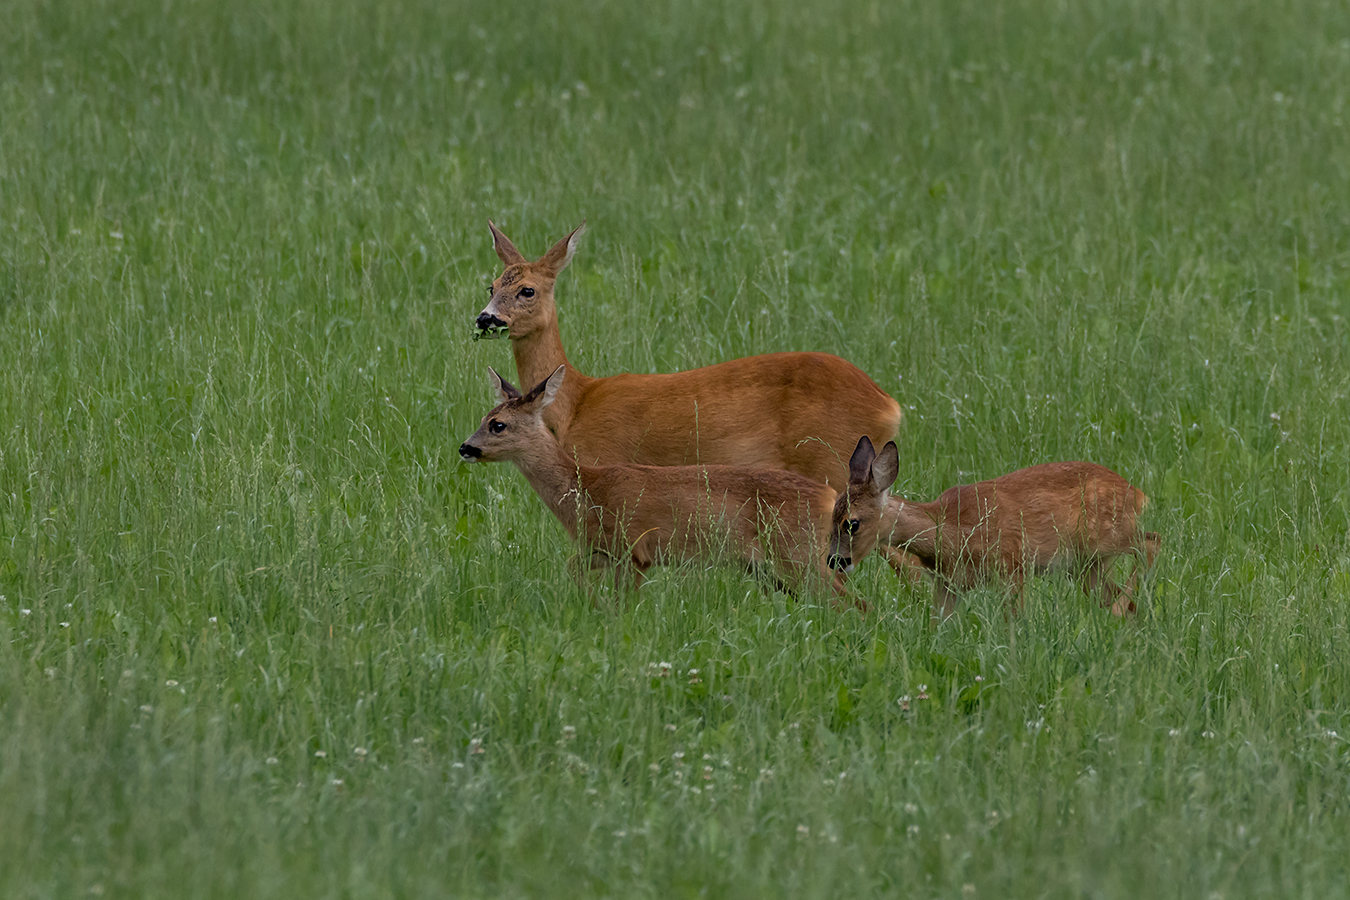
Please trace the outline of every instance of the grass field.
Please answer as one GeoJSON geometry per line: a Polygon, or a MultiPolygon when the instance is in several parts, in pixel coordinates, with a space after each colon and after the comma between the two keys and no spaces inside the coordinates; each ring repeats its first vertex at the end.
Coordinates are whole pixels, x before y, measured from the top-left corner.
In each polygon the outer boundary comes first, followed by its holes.
{"type": "Polygon", "coordinates": [[[816,2],[525,3],[130,0],[121,3],[12,1],[0,5],[0,888],[4,898],[128,897],[1332,897],[1350,894],[1350,6],[1331,0],[816,2]],[[874,560],[852,582],[875,606],[867,617],[761,589],[732,571],[663,570],[628,605],[593,607],[567,574],[568,539],[512,468],[460,465],[455,451],[491,404],[485,366],[513,372],[507,344],[469,340],[496,266],[487,217],[535,255],[585,217],[591,226],[557,292],[570,358],[589,374],[681,369],[763,351],[812,348],[846,355],[904,403],[899,489],[918,498],[1039,461],[1085,458],[1109,465],[1148,491],[1164,550],[1135,621],[1117,622],[1065,580],[1037,580],[1012,621],[995,593],[969,595],[957,616],[931,626],[925,591],[906,589],[874,560]]]}

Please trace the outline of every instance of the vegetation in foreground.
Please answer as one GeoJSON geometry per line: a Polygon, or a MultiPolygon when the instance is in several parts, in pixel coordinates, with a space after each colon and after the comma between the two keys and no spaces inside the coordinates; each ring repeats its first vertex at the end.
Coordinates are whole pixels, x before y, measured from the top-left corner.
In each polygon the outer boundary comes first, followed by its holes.
{"type": "Polygon", "coordinates": [[[6,897],[781,896],[1335,896],[1350,891],[1349,411],[1350,12],[1340,3],[762,3],[595,4],[18,2],[0,6],[0,890],[6,897]],[[535,255],[585,217],[592,226],[558,290],[567,350],[585,372],[664,371],[785,348],[835,351],[867,370],[905,405],[898,489],[915,498],[1045,460],[1086,459],[1106,464],[1146,490],[1164,549],[1135,621],[1117,622],[1064,579],[1033,581],[1022,614],[1006,620],[997,594],[966,595],[956,616],[932,628],[926,601],[873,560],[852,581],[874,601],[870,615],[834,612],[823,597],[768,596],[734,572],[661,571],[630,604],[592,607],[566,574],[567,537],[512,470],[461,467],[454,452],[491,404],[485,366],[511,370],[506,345],[468,339],[496,266],[484,220],[490,215],[535,255]]]}

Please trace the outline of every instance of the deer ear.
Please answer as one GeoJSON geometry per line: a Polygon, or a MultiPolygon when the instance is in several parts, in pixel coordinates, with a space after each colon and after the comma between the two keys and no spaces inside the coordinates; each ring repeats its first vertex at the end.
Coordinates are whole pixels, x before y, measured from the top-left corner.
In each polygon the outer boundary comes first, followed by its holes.
{"type": "Polygon", "coordinates": [[[872,490],[879,495],[884,494],[894,483],[898,475],[898,449],[894,441],[888,441],[880,453],[872,463],[870,473],[872,490]]]}
{"type": "Polygon", "coordinates": [[[586,224],[584,220],[579,226],[553,246],[539,261],[556,275],[562,271],[569,263],[575,252],[578,240],[585,231],[586,224]]]}
{"type": "Polygon", "coordinates": [[[492,221],[488,220],[489,227],[493,238],[494,249],[502,263],[508,266],[527,262],[524,257],[513,244],[495,225],[492,221]]]}
{"type": "Polygon", "coordinates": [[[849,484],[864,484],[869,480],[872,461],[875,457],[875,451],[869,436],[863,435],[860,439],[853,453],[849,463],[849,484]]]}
{"type": "Polygon", "coordinates": [[[490,379],[498,403],[504,403],[509,400],[521,398],[521,394],[514,386],[503,378],[489,365],[490,379]]]}
{"type": "Polygon", "coordinates": [[[561,364],[550,376],[530,390],[524,397],[524,402],[533,405],[536,413],[540,413],[546,407],[553,402],[565,376],[566,366],[561,364]]]}
{"type": "Polygon", "coordinates": [[[559,365],[544,383],[543,395],[541,399],[540,408],[541,410],[551,404],[554,400],[563,382],[566,371],[566,365],[559,365]]]}

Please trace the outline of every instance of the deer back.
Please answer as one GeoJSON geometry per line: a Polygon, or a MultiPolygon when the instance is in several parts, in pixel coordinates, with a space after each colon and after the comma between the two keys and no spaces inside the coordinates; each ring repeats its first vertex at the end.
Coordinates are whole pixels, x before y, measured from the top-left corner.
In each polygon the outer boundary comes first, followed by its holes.
{"type": "Polygon", "coordinates": [[[1081,461],[1035,465],[991,480],[947,489],[935,503],[940,536],[939,568],[959,582],[970,580],[961,576],[964,569],[1029,565],[1038,570],[1072,558],[1110,557],[1128,552],[1137,542],[1137,517],[1147,503],[1147,497],[1117,473],[1099,465],[1081,461]]]}

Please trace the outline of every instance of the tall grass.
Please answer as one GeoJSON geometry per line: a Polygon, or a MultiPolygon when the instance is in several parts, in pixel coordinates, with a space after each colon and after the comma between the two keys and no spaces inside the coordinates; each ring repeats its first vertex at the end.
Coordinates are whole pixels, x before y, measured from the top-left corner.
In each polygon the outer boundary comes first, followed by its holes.
{"type": "Polygon", "coordinates": [[[1350,666],[1346,603],[1350,590],[1350,218],[1350,11],[1338,2],[705,3],[130,2],[11,2],[0,9],[0,892],[8,897],[301,896],[1333,896],[1350,890],[1350,666]],[[484,366],[510,367],[506,346],[468,340],[496,265],[484,221],[490,216],[532,255],[584,218],[592,225],[557,291],[569,355],[587,373],[674,370],[775,349],[825,349],[855,361],[905,405],[899,489],[918,497],[1043,460],[1082,458],[1108,464],[1147,490],[1165,548],[1136,622],[1117,623],[1065,580],[1038,580],[1011,621],[996,594],[973,594],[940,628],[929,625],[926,598],[872,563],[853,579],[875,611],[839,614],[821,598],[769,596],[731,571],[666,570],[629,603],[592,606],[566,575],[567,537],[512,470],[460,467],[454,451],[491,403],[484,366]]]}

